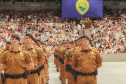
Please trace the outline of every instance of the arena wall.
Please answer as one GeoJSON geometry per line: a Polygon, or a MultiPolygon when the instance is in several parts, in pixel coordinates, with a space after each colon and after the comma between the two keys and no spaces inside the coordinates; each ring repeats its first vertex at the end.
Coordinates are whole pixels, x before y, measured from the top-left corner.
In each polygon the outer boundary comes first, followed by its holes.
{"type": "Polygon", "coordinates": [[[122,54],[101,54],[102,58],[103,58],[103,62],[126,62],[126,53],[122,54]]]}
{"type": "Polygon", "coordinates": [[[0,7],[0,11],[2,9],[10,9],[21,10],[19,11],[23,10],[27,10],[32,9],[30,10],[35,10],[38,9],[36,10],[47,9],[58,9],[60,7],[48,7],[44,6],[46,7],[36,6],[38,7],[32,6],[26,6],[24,7],[18,6],[16,7],[0,7]]]}

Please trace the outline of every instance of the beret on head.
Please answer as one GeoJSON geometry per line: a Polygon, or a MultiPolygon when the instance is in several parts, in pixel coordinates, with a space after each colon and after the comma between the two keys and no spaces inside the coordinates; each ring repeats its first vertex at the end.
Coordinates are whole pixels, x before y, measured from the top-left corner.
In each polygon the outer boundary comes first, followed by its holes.
{"type": "Polygon", "coordinates": [[[20,39],[19,35],[15,34],[12,34],[11,37],[15,38],[20,41],[20,39]]]}
{"type": "Polygon", "coordinates": [[[41,42],[38,38],[37,41],[41,43],[41,42]]]}
{"type": "Polygon", "coordinates": [[[11,44],[10,41],[5,42],[8,44],[11,44]]]}
{"type": "Polygon", "coordinates": [[[89,37],[86,35],[84,35],[80,37],[81,38],[79,39],[86,38],[90,41],[89,37]]]}
{"type": "Polygon", "coordinates": [[[25,36],[28,36],[32,38],[33,40],[33,37],[31,33],[26,33],[25,36]]]}
{"type": "Polygon", "coordinates": [[[18,43],[21,45],[23,43],[18,43]]]}
{"type": "Polygon", "coordinates": [[[31,39],[36,43],[37,43],[37,39],[34,37],[31,39]]]}
{"type": "Polygon", "coordinates": [[[41,42],[42,45],[47,45],[43,42],[41,42]]]}

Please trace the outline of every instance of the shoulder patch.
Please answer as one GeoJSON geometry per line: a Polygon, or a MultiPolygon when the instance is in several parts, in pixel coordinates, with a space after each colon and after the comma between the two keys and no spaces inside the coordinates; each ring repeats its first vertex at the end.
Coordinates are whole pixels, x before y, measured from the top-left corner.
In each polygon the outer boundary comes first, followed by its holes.
{"type": "Polygon", "coordinates": [[[3,55],[2,53],[0,57],[3,57],[3,55]]]}
{"type": "Polygon", "coordinates": [[[31,56],[29,52],[28,54],[31,59],[31,56]]]}
{"type": "Polygon", "coordinates": [[[42,51],[40,52],[44,54],[44,52],[42,51]]]}
{"type": "Polygon", "coordinates": [[[91,53],[94,54],[93,50],[91,53]]]}
{"type": "Polygon", "coordinates": [[[20,53],[21,56],[23,56],[23,53],[20,53]]]}
{"type": "Polygon", "coordinates": [[[34,48],[33,52],[35,53],[36,51],[34,48]]]}

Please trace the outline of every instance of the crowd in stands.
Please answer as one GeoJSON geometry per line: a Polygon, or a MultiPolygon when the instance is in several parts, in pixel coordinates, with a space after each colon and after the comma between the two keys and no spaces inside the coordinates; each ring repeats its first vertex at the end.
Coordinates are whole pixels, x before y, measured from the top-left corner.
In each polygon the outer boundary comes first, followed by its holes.
{"type": "Polygon", "coordinates": [[[93,24],[92,26],[91,24],[91,34],[93,41],[99,46],[97,46],[100,53],[110,54],[119,53],[126,53],[126,12],[123,8],[122,10],[116,9],[107,9],[105,10],[104,11],[104,18],[96,20],[93,24]]]}
{"type": "MultiPolygon", "coordinates": [[[[19,34],[22,39],[21,42],[25,41],[23,39],[25,33],[32,33],[34,37],[41,40],[47,44],[45,45],[49,46],[54,47],[55,45],[60,43],[60,41],[67,40],[72,41],[78,38],[79,30],[80,32],[82,28],[85,28],[84,21],[85,20],[84,18],[78,19],[62,19],[58,10],[50,10],[46,9],[48,10],[36,10],[32,11],[30,10],[26,11],[6,10],[1,10],[0,13],[0,47],[4,47],[5,42],[10,40],[10,36],[14,33],[15,33],[19,34]]],[[[104,11],[104,18],[98,19],[90,19],[90,23],[91,33],[92,38],[91,39],[93,44],[91,45],[95,45],[99,44],[99,46],[96,46],[98,49],[100,53],[110,54],[113,53],[126,53],[126,12],[124,8],[124,10],[114,9],[115,10],[105,8],[104,11]]]]}
{"type": "Polygon", "coordinates": [[[56,43],[57,45],[60,41],[65,40],[67,40],[72,41],[78,38],[78,30],[76,26],[76,21],[67,19],[61,19],[59,14],[58,10],[44,10],[36,11],[38,10],[30,11],[32,10],[25,11],[7,10],[1,10],[0,13],[0,35],[1,39],[0,42],[1,46],[5,46],[1,44],[3,44],[7,41],[10,40],[10,36],[14,33],[19,34],[22,39],[21,42],[23,42],[23,38],[26,32],[27,33],[32,33],[34,37],[41,40],[45,42],[47,46],[55,46],[56,43]]]}

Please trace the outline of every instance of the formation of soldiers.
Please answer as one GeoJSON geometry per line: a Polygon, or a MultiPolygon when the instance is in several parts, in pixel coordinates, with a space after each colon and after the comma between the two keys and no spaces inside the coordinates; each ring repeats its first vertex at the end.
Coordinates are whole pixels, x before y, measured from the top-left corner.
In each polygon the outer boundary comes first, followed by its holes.
{"type": "Polygon", "coordinates": [[[40,41],[38,38],[38,40],[29,33],[26,33],[24,38],[24,42],[26,43],[20,43],[20,37],[16,34],[11,35],[11,40],[7,42],[6,43],[6,48],[4,49],[0,49],[0,69],[1,73],[0,84],[48,84],[47,82],[49,78],[49,73],[48,69],[49,63],[48,59],[50,55],[51,56],[50,52],[46,47],[45,43],[40,41]],[[3,72],[4,70],[4,74],[3,72]]]}
{"type": "Polygon", "coordinates": [[[54,54],[55,57],[54,62],[55,66],[56,64],[57,72],[61,71],[60,72],[60,77],[59,77],[61,81],[62,84],[66,84],[66,78],[67,80],[68,78],[68,82],[67,84],[97,84],[97,79],[96,75],[98,74],[97,69],[102,66],[102,59],[98,51],[94,48],[90,46],[90,40],[88,36],[84,35],[85,36],[82,36],[78,39],[74,41],[70,42],[67,42],[67,41],[60,44],[56,46],[56,48],[54,54]]]}

